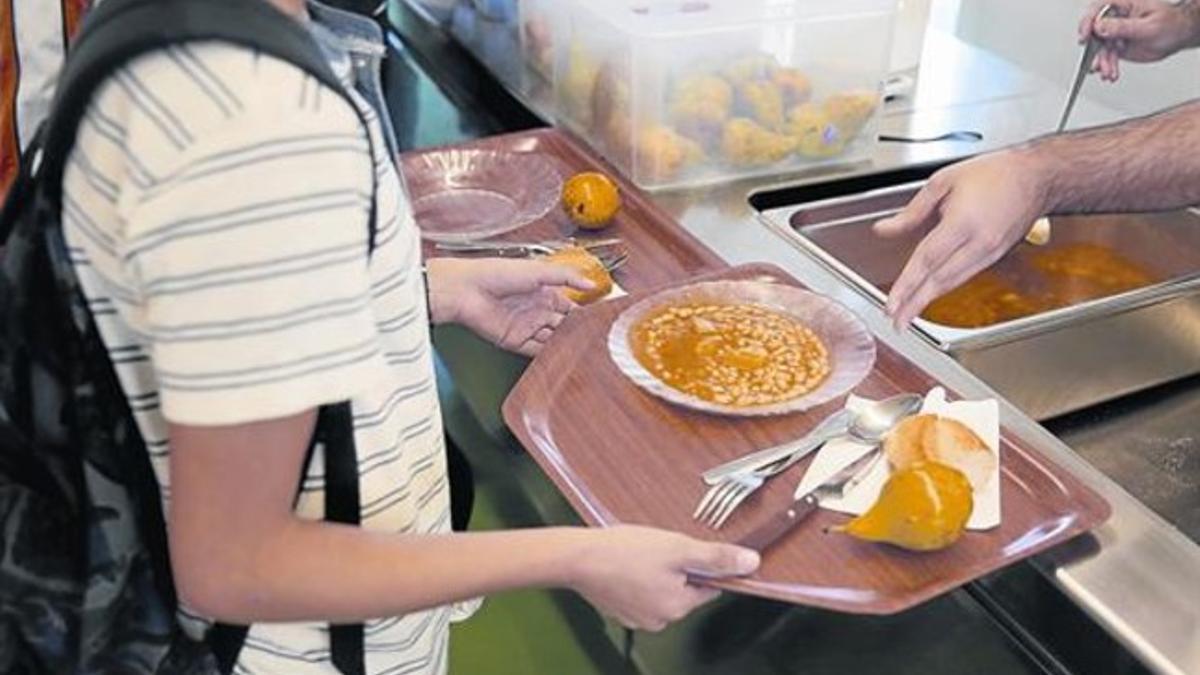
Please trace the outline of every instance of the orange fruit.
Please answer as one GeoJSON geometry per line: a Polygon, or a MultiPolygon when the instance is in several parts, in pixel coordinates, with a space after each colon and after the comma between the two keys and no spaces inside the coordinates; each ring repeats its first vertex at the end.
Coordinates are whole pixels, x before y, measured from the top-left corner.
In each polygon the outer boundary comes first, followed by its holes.
{"type": "Polygon", "coordinates": [[[564,295],[573,302],[582,305],[591,303],[608,296],[613,288],[613,279],[601,261],[582,247],[572,246],[560,250],[546,256],[545,260],[549,262],[568,265],[580,271],[594,286],[593,290],[585,291],[570,288],[564,289],[564,295]]]}
{"type": "Polygon", "coordinates": [[[583,172],[572,177],[563,185],[562,200],[564,209],[570,218],[582,229],[600,229],[607,225],[620,209],[621,203],[619,191],[615,183],[604,174],[597,172],[583,172]]]}

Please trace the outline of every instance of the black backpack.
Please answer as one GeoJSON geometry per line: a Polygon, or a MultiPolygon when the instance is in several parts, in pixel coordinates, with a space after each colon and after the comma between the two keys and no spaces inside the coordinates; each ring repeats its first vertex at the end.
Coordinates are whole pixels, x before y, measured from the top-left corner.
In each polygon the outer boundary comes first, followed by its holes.
{"type": "MultiPolygon", "coordinates": [[[[295,64],[352,103],[305,29],[263,0],[107,0],[92,10],[67,58],[51,113],[30,147],[0,213],[0,559],[0,673],[182,673],[231,672],[248,628],[216,624],[204,644],[190,641],[179,629],[159,491],[146,449],[97,331],[67,254],[61,228],[61,178],[80,123],[93,94],[110,74],[136,57],[167,46],[201,40],[220,40],[252,48],[295,64]]],[[[359,523],[358,479],[349,402],[321,409],[312,445],[324,445],[327,520],[352,524],[359,523]]],[[[363,626],[330,626],[332,661],[346,675],[363,673],[363,626]]],[[[372,204],[370,242],[374,247],[376,219],[372,204]]]]}

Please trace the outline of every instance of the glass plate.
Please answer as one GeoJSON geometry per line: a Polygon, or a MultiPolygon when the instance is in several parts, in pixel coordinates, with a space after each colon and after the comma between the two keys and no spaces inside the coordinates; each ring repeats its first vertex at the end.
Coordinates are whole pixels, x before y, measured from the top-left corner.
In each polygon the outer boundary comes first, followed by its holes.
{"type": "Polygon", "coordinates": [[[469,149],[451,149],[419,155],[416,161],[405,164],[405,179],[409,189],[417,224],[424,239],[439,242],[462,242],[483,239],[515,230],[543,218],[559,203],[563,183],[561,176],[548,159],[539,154],[469,149]]]}
{"type": "Polygon", "coordinates": [[[611,358],[621,372],[638,386],[654,395],[677,405],[709,413],[737,416],[757,416],[778,415],[803,411],[833,400],[851,391],[870,373],[875,361],[875,340],[861,320],[844,306],[826,297],[788,285],[751,281],[714,281],[695,284],[665,291],[634,304],[616,318],[609,333],[608,347],[611,358]],[[671,387],[644,368],[633,354],[629,339],[630,330],[644,317],[665,306],[691,303],[758,304],[793,317],[815,332],[828,349],[831,366],[831,373],[817,389],[796,398],[764,406],[736,407],[709,402],[671,387]]]}

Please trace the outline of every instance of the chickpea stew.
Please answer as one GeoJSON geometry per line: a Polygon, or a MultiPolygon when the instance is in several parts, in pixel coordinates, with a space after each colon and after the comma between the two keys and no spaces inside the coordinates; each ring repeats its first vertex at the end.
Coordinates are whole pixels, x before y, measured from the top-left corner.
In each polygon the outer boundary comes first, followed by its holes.
{"type": "Polygon", "coordinates": [[[698,303],[665,306],[649,314],[631,328],[629,336],[633,355],[643,367],[670,387],[709,402],[741,408],[769,405],[797,398],[815,390],[830,376],[831,361],[828,349],[813,331],[795,318],[760,304],[698,303]]]}

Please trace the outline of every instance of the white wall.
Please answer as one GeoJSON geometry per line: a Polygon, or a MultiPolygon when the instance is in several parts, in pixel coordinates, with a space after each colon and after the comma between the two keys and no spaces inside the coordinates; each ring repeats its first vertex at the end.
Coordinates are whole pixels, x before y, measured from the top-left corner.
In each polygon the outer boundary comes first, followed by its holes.
{"type": "MultiPolygon", "coordinates": [[[[1081,53],[1075,33],[1080,16],[1088,4],[1088,0],[935,0],[935,17],[954,17],[956,21],[953,31],[963,40],[993,52],[999,56],[1053,82],[1061,82],[1064,90],[1069,84],[1081,53]]],[[[1141,115],[1188,100],[1200,98],[1200,50],[1191,50],[1158,64],[1146,65],[1122,63],[1122,78],[1117,84],[1107,84],[1090,77],[1081,94],[1087,99],[1129,115],[1141,115]]]]}

